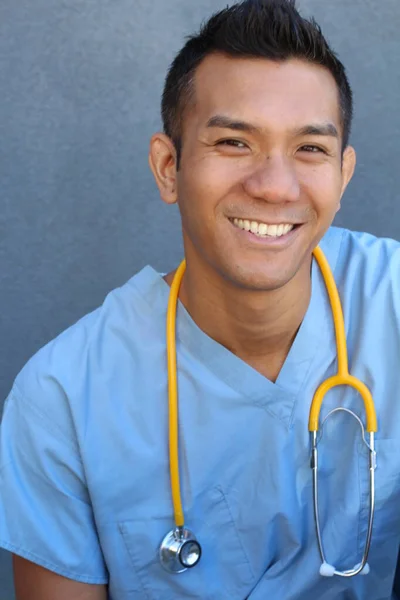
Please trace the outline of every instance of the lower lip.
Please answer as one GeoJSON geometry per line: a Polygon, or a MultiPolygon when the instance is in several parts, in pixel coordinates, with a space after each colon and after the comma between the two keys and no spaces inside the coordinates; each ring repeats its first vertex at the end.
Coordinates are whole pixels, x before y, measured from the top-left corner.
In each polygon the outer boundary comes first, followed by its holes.
{"type": "Polygon", "coordinates": [[[236,226],[231,222],[232,225],[238,234],[241,234],[241,238],[258,245],[277,248],[284,247],[291,243],[298,234],[301,227],[300,224],[296,226],[287,233],[283,235],[279,236],[264,236],[262,237],[252,233],[251,231],[247,231],[240,228],[236,226]]]}

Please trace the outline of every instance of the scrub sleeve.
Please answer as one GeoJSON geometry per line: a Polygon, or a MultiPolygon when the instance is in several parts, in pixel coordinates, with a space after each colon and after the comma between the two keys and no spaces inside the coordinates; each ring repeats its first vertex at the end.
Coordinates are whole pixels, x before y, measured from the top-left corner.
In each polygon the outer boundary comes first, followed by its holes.
{"type": "Polygon", "coordinates": [[[0,546],[58,574],[80,582],[92,584],[104,584],[109,581],[98,538],[78,445],[72,431],[67,431],[60,424],[56,424],[29,399],[23,396],[16,383],[5,403],[0,435],[0,546]]]}

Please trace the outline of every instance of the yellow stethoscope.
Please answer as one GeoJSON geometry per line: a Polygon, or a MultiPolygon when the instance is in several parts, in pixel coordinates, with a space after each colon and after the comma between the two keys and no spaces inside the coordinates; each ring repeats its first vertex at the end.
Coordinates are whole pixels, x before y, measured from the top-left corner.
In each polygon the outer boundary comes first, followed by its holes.
{"type": "MultiPolygon", "coordinates": [[[[324,381],[315,392],[310,408],[308,428],[311,436],[311,466],[313,474],[313,494],[314,514],[319,552],[322,560],[320,574],[324,576],[337,575],[350,578],[360,573],[366,574],[370,571],[367,561],[371,540],[374,510],[376,454],[374,447],[374,434],[377,430],[377,422],[374,404],[370,391],[363,382],[349,374],[345,329],[342,308],[337,288],[327,258],[318,246],[313,253],[321,271],[327,290],[331,307],[335,331],[338,367],[337,374],[324,381]],[[362,560],[351,569],[340,571],[326,561],[319,522],[318,495],[318,444],[319,416],[323,400],[327,392],[333,388],[342,385],[353,387],[361,396],[364,402],[366,417],[366,430],[369,434],[369,442],[366,441],[364,427],[358,416],[347,408],[339,407],[330,411],[321,424],[321,431],[327,418],[336,411],[344,411],[351,414],[358,422],[361,428],[363,440],[369,451],[369,508],[368,527],[362,560]]],[[[166,344],[167,350],[169,410],[169,450],[171,487],[175,524],[175,528],[164,537],[159,550],[161,564],[169,573],[179,573],[195,566],[201,558],[201,547],[193,532],[186,528],[182,506],[180,488],[178,448],[178,403],[176,345],[176,315],[179,291],[186,264],[185,259],[176,271],[170,290],[167,314],[166,344]]]]}

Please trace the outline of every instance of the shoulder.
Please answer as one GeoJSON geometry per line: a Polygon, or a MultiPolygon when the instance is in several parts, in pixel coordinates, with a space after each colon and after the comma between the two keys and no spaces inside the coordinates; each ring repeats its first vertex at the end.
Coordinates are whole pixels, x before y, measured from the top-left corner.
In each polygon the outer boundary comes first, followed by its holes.
{"type": "Polygon", "coordinates": [[[387,290],[395,284],[396,290],[399,286],[400,274],[400,242],[393,239],[377,237],[369,233],[353,231],[347,229],[332,227],[322,241],[321,246],[327,252],[328,260],[331,246],[335,248],[333,259],[334,263],[332,266],[334,270],[335,278],[340,286],[346,286],[358,283],[367,294],[375,293],[384,286],[387,290]]]}
{"type": "Polygon", "coordinates": [[[384,355],[390,346],[398,354],[398,337],[400,330],[400,243],[393,239],[377,237],[368,233],[351,231],[346,229],[332,228],[321,244],[331,265],[341,299],[347,331],[349,344],[355,347],[360,336],[363,338],[362,344],[369,349],[370,355],[373,348],[381,350],[384,355]]]}
{"type": "Polygon", "coordinates": [[[85,316],[39,350],[26,364],[16,378],[12,392],[5,406],[9,403],[12,396],[14,402],[24,403],[26,410],[36,414],[39,419],[44,420],[57,427],[69,437],[75,426],[76,404],[84,412],[84,405],[90,396],[92,402],[95,386],[94,382],[113,376],[113,371],[124,362],[124,358],[128,353],[131,361],[156,319],[161,306],[160,297],[161,276],[149,267],[146,267],[128,281],[125,285],[110,292],[100,307],[85,316]]]}

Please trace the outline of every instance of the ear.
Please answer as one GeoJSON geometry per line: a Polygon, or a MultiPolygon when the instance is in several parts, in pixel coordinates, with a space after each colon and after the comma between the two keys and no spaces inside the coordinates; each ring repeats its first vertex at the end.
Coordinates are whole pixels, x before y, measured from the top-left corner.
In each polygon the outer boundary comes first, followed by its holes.
{"type": "Polygon", "coordinates": [[[341,205],[341,199],[346,189],[348,184],[352,178],[355,169],[356,163],[356,152],[352,146],[347,146],[343,154],[341,171],[342,169],[342,184],[339,202],[336,212],[340,211],[341,205]]]}
{"type": "Polygon", "coordinates": [[[342,162],[342,186],[340,198],[342,197],[346,189],[348,184],[352,178],[355,170],[356,162],[356,154],[355,149],[351,146],[347,146],[343,153],[342,162]]]}
{"type": "Polygon", "coordinates": [[[173,142],[168,136],[163,133],[155,133],[150,140],[149,159],[149,164],[152,171],[161,196],[162,200],[168,204],[174,204],[177,200],[176,162],[176,151],[173,142]]]}

